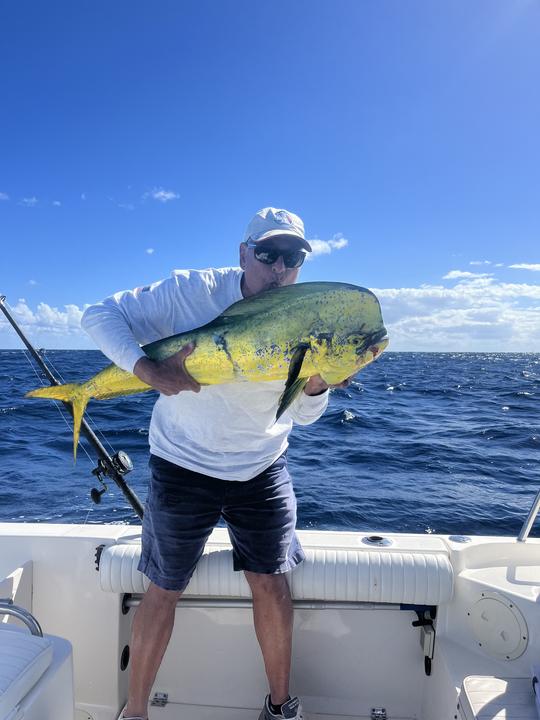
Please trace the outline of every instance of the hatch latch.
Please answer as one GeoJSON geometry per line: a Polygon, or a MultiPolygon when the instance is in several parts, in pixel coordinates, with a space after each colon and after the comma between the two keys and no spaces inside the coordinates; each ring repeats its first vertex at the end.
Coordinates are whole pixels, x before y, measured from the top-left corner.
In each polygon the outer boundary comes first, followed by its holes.
{"type": "Polygon", "coordinates": [[[434,656],[435,636],[435,628],[433,622],[436,617],[436,606],[422,609],[414,609],[419,619],[412,622],[412,627],[420,627],[420,644],[423,650],[424,656],[424,669],[427,676],[431,675],[431,670],[432,660],[434,656]]]}
{"type": "Polygon", "coordinates": [[[168,703],[168,693],[156,692],[153,697],[150,703],[151,706],[160,707],[165,707],[168,703]]]}

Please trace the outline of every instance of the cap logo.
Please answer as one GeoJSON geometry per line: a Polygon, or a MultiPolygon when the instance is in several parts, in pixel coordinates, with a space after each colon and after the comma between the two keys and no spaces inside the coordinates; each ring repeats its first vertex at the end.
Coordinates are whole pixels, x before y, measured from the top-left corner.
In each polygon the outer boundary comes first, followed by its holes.
{"type": "Polygon", "coordinates": [[[274,216],[276,221],[281,224],[286,224],[293,225],[293,223],[292,219],[288,213],[282,210],[277,212],[276,212],[274,216]]]}

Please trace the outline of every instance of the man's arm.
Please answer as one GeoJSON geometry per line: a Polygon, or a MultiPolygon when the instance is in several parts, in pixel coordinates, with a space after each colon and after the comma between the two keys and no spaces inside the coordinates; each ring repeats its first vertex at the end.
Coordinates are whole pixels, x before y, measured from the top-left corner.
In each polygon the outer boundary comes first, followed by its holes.
{"type": "Polygon", "coordinates": [[[354,377],[354,375],[350,377],[338,384],[329,385],[324,381],[320,375],[310,377],[304,389],[304,393],[310,396],[315,396],[321,394],[330,388],[340,388],[344,389],[350,385],[354,377]]]}
{"type": "Polygon", "coordinates": [[[184,390],[188,390],[199,393],[201,388],[200,384],[190,376],[185,367],[185,359],[192,353],[194,348],[193,344],[188,344],[175,354],[163,361],[155,361],[145,356],[140,358],[136,363],[133,369],[133,374],[156,390],[167,396],[174,395],[184,390]]]}
{"type": "Polygon", "coordinates": [[[286,412],[296,424],[307,425],[312,423],[319,419],[325,411],[328,403],[328,398],[329,394],[327,390],[328,386],[318,376],[309,379],[304,389],[294,400],[288,408],[286,412]],[[320,386],[322,382],[325,387],[320,386]]]}
{"type": "Polygon", "coordinates": [[[140,345],[172,334],[171,308],[176,299],[174,295],[174,285],[169,279],[148,287],[118,293],[88,308],[85,312],[81,321],[82,326],[106,356],[123,369],[134,374],[151,387],[169,396],[184,390],[199,392],[200,386],[187,372],[184,365],[185,359],[193,350],[193,346],[186,346],[173,356],[163,361],[154,361],[146,356],[140,345]]]}
{"type": "Polygon", "coordinates": [[[174,296],[174,287],[170,278],[146,287],[117,293],[86,309],[81,320],[81,325],[107,357],[119,367],[129,372],[133,372],[134,367],[139,359],[146,356],[140,346],[172,334],[172,318],[171,307],[178,301],[174,296]]]}
{"type": "Polygon", "coordinates": [[[341,383],[334,385],[329,385],[318,375],[310,378],[306,384],[303,391],[293,402],[290,406],[287,411],[295,423],[305,425],[313,423],[320,418],[327,408],[330,388],[347,388],[353,377],[347,379],[341,383]]]}

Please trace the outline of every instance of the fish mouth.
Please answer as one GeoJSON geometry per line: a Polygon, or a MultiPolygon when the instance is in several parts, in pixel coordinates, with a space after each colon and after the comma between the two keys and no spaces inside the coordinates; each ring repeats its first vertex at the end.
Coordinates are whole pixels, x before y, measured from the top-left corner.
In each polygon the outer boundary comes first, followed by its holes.
{"type": "Polygon", "coordinates": [[[386,335],[375,344],[370,346],[368,349],[372,354],[374,359],[385,350],[389,343],[389,339],[387,335],[386,335]]]}
{"type": "Polygon", "coordinates": [[[367,351],[371,352],[374,358],[384,350],[388,344],[389,340],[386,328],[381,328],[381,329],[367,335],[363,344],[356,349],[356,355],[362,355],[367,351]]]}

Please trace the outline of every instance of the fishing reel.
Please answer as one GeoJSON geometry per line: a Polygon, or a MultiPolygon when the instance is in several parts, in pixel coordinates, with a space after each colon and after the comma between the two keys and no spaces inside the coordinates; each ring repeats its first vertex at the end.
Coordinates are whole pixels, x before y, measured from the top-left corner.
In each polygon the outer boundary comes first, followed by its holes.
{"type": "Polygon", "coordinates": [[[103,477],[111,476],[111,472],[115,472],[122,476],[128,474],[133,468],[133,463],[125,451],[120,451],[110,458],[110,464],[100,458],[96,467],[92,470],[92,474],[96,477],[103,489],[92,488],[90,494],[91,498],[95,504],[101,503],[101,496],[107,491],[108,487],[103,477]]]}

